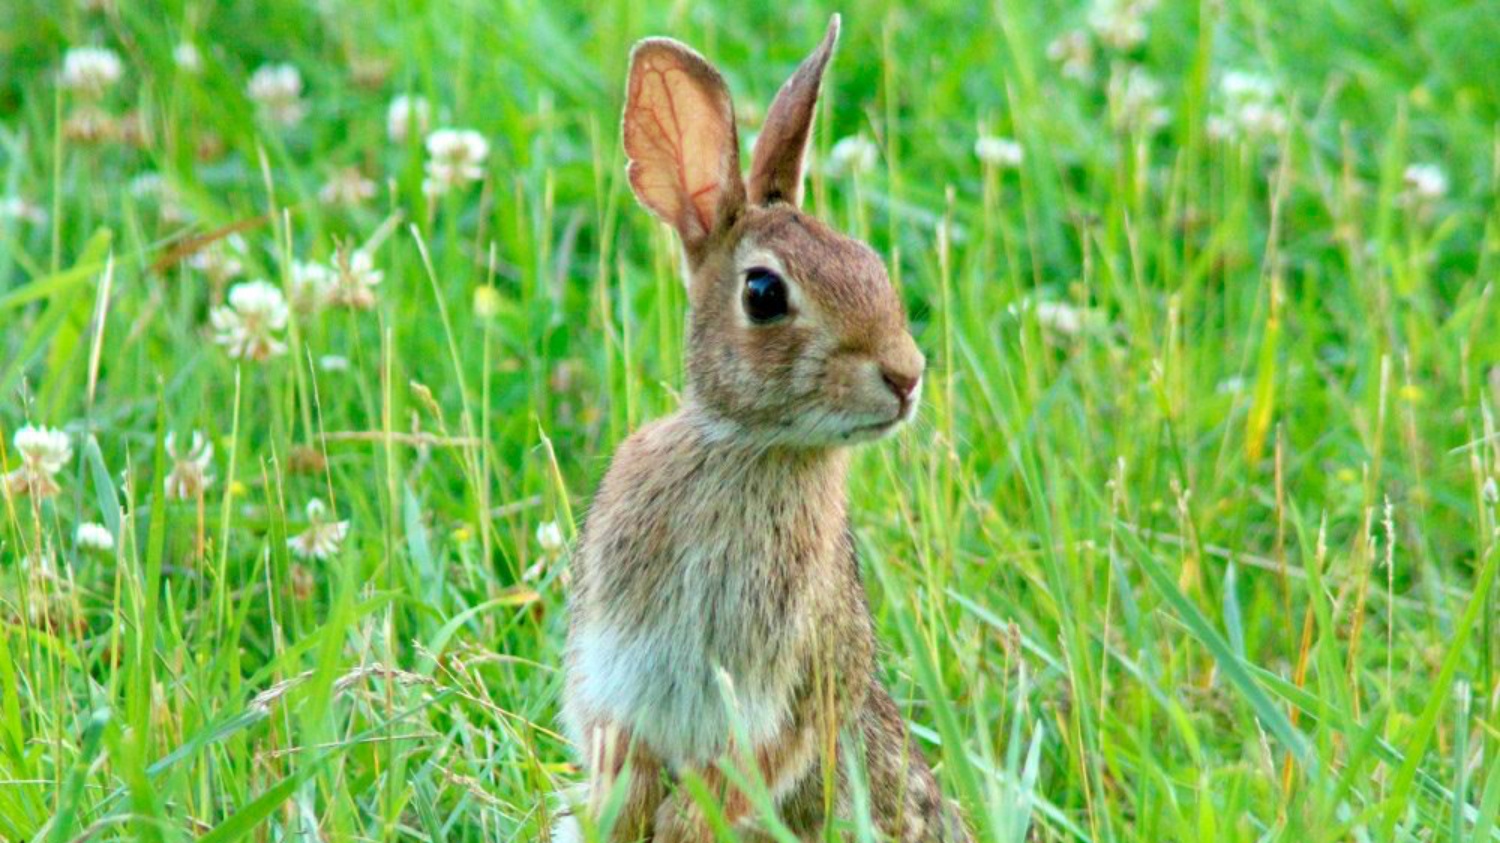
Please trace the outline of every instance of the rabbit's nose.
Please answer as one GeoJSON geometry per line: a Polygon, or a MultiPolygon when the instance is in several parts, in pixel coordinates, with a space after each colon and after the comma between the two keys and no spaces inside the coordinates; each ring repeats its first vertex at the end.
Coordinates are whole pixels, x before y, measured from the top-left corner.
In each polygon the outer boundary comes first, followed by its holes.
{"type": "Polygon", "coordinates": [[[883,380],[899,400],[903,406],[911,400],[921,381],[921,371],[913,373],[893,370],[889,368],[882,368],[881,372],[883,380]]]}
{"type": "Polygon", "coordinates": [[[899,401],[904,414],[914,403],[920,387],[926,363],[925,358],[909,335],[900,335],[884,349],[876,361],[883,381],[899,401]]]}

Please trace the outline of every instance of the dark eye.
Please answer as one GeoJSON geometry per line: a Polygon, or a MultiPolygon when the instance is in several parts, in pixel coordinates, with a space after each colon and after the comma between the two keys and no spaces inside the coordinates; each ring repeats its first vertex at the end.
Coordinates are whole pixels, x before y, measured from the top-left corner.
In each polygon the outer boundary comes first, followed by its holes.
{"type": "Polygon", "coordinates": [[[786,284],[780,276],[768,269],[756,267],[747,271],[743,301],[745,312],[753,324],[766,324],[780,319],[788,314],[789,308],[786,284]]]}

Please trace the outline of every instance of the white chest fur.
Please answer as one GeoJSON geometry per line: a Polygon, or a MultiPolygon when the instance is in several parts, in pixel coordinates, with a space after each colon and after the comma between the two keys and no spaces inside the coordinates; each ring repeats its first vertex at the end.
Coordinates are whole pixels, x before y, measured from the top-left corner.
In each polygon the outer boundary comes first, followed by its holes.
{"type": "Polygon", "coordinates": [[[667,623],[659,627],[626,631],[608,628],[580,630],[576,640],[576,665],[582,675],[574,690],[582,707],[624,725],[628,732],[674,769],[705,764],[722,755],[733,735],[743,735],[751,746],[763,745],[782,731],[790,717],[790,688],[784,683],[774,686],[741,677],[740,682],[706,655],[700,637],[667,623]]]}
{"type": "Polygon", "coordinates": [[[680,511],[671,549],[660,562],[666,565],[648,612],[594,612],[575,627],[573,639],[574,693],[581,708],[618,723],[670,765],[703,764],[721,756],[732,737],[742,736],[753,748],[773,739],[789,723],[800,640],[807,636],[806,602],[794,592],[767,612],[767,592],[786,584],[773,582],[771,568],[796,562],[774,557],[778,550],[768,531],[735,530],[711,534],[686,528],[694,522],[693,513],[680,511]]]}
{"type": "MultiPolygon", "coordinates": [[[[604,721],[622,727],[670,766],[699,765],[716,760],[738,736],[757,748],[781,734],[792,721],[794,700],[815,633],[816,588],[825,579],[843,524],[842,470],[807,461],[765,465],[755,462],[764,455],[714,454],[705,457],[702,447],[684,452],[657,445],[660,429],[644,432],[633,446],[651,455],[639,477],[607,477],[579,552],[580,592],[587,605],[576,605],[570,640],[570,678],[564,712],[573,729],[604,721]]],[[[627,470],[641,455],[626,451],[627,470]]]]}

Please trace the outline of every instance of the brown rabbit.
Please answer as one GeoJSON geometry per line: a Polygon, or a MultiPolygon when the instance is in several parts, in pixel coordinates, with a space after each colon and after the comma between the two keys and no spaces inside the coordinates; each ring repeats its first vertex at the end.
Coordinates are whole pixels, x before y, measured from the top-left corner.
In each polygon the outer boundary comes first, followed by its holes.
{"type": "MultiPolygon", "coordinates": [[[[876,678],[872,623],[846,520],[847,445],[881,438],[914,414],[925,364],[879,256],[800,211],[804,162],[822,76],[838,36],[837,15],[822,42],[777,94],[757,142],[748,183],[742,179],[734,113],[724,79],[702,56],[673,39],[645,39],[633,49],[623,124],[630,184],[642,205],[675,228],[682,240],[690,312],[685,397],[681,411],[644,427],[620,447],[594,502],[574,560],[564,718],[589,770],[588,794],[572,810],[614,815],[612,840],[712,841],[711,825],[681,781],[695,775],[722,805],[723,818],[746,839],[763,839],[759,812],[723,771],[737,763],[764,784],[781,822],[804,840],[821,839],[829,810],[844,818],[853,813],[846,760],[860,752],[873,821],[883,834],[905,841],[968,840],[956,810],[945,801],[890,696],[876,678]]],[[[556,839],[582,839],[577,816],[560,821],[556,839]]]]}

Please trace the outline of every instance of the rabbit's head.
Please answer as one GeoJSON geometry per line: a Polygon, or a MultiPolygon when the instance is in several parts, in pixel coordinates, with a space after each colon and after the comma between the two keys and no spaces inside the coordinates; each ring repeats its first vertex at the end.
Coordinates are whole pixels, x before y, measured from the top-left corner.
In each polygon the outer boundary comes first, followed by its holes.
{"type": "Polygon", "coordinates": [[[768,443],[825,447],[878,438],[911,417],[917,403],[925,361],[908,331],[904,310],[879,256],[866,245],[837,232],[801,210],[804,163],[822,77],[838,35],[839,19],[833,16],[824,39],[778,92],[756,142],[748,181],[742,176],[734,111],[724,79],[702,56],[673,39],[646,39],[632,53],[623,126],[629,181],[640,203],[676,230],[682,242],[690,308],[687,377],[690,398],[729,434],[768,443]]]}

